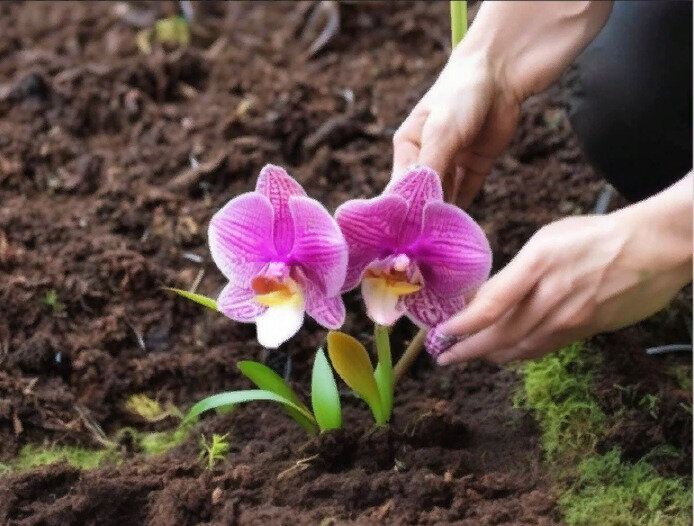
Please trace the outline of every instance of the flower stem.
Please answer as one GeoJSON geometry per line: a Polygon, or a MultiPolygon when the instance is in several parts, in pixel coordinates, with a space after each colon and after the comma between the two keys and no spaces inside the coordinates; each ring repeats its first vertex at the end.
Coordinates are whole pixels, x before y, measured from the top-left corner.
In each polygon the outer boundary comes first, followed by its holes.
{"type": "Polygon", "coordinates": [[[451,0],[450,4],[451,18],[451,25],[452,47],[455,48],[465,35],[467,28],[467,2],[460,0],[451,0]]]}
{"type": "Polygon", "coordinates": [[[393,384],[397,383],[398,379],[410,368],[422,350],[426,339],[427,331],[426,329],[420,329],[394,367],[393,377],[393,384]]]}
{"type": "Polygon", "coordinates": [[[391,354],[389,330],[386,326],[376,324],[374,330],[374,336],[378,360],[377,368],[374,374],[379,391],[383,409],[383,416],[385,423],[389,420],[391,415],[393,402],[393,386],[394,388],[392,357],[391,354]]]}

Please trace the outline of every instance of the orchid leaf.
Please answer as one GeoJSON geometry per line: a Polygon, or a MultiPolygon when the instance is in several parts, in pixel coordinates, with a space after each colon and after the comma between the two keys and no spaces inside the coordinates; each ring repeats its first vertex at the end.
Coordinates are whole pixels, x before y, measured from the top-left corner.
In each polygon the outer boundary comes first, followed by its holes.
{"type": "MultiPolygon", "coordinates": [[[[241,372],[255,384],[260,389],[272,392],[285,398],[301,408],[306,412],[311,413],[306,406],[283,378],[270,368],[260,363],[252,361],[241,361],[237,365],[241,372]]],[[[283,410],[308,432],[312,434],[316,433],[315,423],[301,412],[290,406],[285,405],[283,410]]]]}
{"type": "Polygon", "coordinates": [[[319,348],[315,356],[312,374],[312,391],[311,396],[314,415],[321,431],[340,428],[342,423],[342,416],[339,396],[334,376],[331,368],[322,348],[319,348]]]}
{"type": "Polygon", "coordinates": [[[330,331],[327,338],[328,344],[328,352],[334,369],[347,385],[359,394],[371,408],[377,423],[381,424],[385,423],[383,409],[377,385],[374,376],[374,371],[366,349],[357,339],[339,331],[330,331]]]}
{"type": "Polygon", "coordinates": [[[257,389],[259,390],[246,390],[226,392],[217,394],[204,399],[194,405],[185,417],[184,423],[189,423],[194,420],[202,413],[209,410],[240,403],[255,401],[273,401],[295,409],[308,419],[313,421],[313,416],[303,408],[295,404],[286,398],[273,392],[257,389]]]}
{"type": "Polygon", "coordinates": [[[388,327],[381,325],[376,325],[375,330],[375,336],[378,359],[378,364],[374,373],[374,377],[378,388],[383,408],[384,419],[388,421],[391,415],[393,403],[393,391],[394,385],[392,360],[388,327]]]}
{"type": "Polygon", "coordinates": [[[180,289],[173,288],[169,287],[164,287],[164,290],[170,291],[175,293],[185,298],[200,304],[213,310],[218,312],[217,304],[215,300],[211,298],[198,294],[180,289]]]}

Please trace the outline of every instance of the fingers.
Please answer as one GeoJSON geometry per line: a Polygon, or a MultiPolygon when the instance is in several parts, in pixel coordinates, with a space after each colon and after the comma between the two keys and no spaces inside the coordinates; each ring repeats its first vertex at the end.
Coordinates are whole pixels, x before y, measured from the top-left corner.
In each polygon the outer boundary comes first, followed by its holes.
{"type": "Polygon", "coordinates": [[[451,363],[455,361],[469,360],[475,358],[483,358],[487,359],[499,352],[516,346],[545,323],[557,304],[561,302],[563,298],[553,295],[553,290],[539,284],[531,291],[528,296],[497,322],[465,339],[440,356],[439,364],[451,363]]]}
{"type": "Polygon", "coordinates": [[[416,106],[396,132],[393,138],[394,157],[393,158],[393,177],[396,179],[402,175],[408,167],[418,162],[419,158],[422,133],[422,129],[428,116],[428,111],[416,106]]]}
{"type": "Polygon", "coordinates": [[[512,308],[522,301],[530,292],[536,284],[541,274],[541,269],[533,251],[521,250],[517,256],[502,270],[481,287],[468,307],[440,326],[440,330],[449,334],[462,335],[475,333],[494,324],[512,308]]]}
{"type": "Polygon", "coordinates": [[[433,169],[443,177],[452,169],[453,159],[459,148],[463,146],[460,141],[457,133],[455,124],[449,113],[440,110],[431,113],[424,124],[422,131],[418,163],[433,169]]]}
{"type": "Polygon", "coordinates": [[[457,190],[454,202],[464,209],[468,208],[484,183],[486,177],[486,173],[475,172],[469,169],[465,170],[465,174],[457,190]]]}

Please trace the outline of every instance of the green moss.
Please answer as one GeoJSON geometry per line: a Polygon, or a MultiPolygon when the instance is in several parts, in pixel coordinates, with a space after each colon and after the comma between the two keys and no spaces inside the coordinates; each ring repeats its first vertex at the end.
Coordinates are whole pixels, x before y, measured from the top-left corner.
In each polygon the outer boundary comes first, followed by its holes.
{"type": "Polygon", "coordinates": [[[661,477],[649,463],[643,460],[633,464],[621,462],[619,450],[614,449],[604,455],[588,457],[578,465],[578,480],[559,500],[567,524],[634,525],[683,525],[692,523],[691,504],[691,486],[685,479],[661,477]]]}
{"type": "MultiPolygon", "coordinates": [[[[603,412],[592,393],[593,375],[600,365],[599,358],[577,343],[535,362],[524,365],[520,370],[523,380],[522,391],[515,397],[516,406],[533,410],[542,431],[542,442],[562,493],[558,503],[568,525],[683,525],[692,523],[691,482],[684,478],[668,478],[660,476],[649,462],[658,457],[682,454],[667,445],[660,445],[636,463],[620,462],[620,449],[614,449],[604,455],[596,454],[595,447],[608,423],[609,417],[603,412]]],[[[652,414],[657,414],[658,398],[647,395],[638,400],[638,407],[652,414]]]]}
{"type": "Polygon", "coordinates": [[[680,388],[687,391],[691,391],[693,383],[692,380],[692,370],[691,365],[677,365],[669,368],[668,373],[675,378],[680,388]]]}
{"type": "Polygon", "coordinates": [[[163,454],[171,449],[184,443],[190,434],[190,430],[186,427],[180,427],[173,431],[152,432],[144,433],[139,433],[137,438],[139,447],[145,454],[154,455],[163,454]]]}
{"type": "Polygon", "coordinates": [[[581,343],[576,343],[558,352],[547,356],[540,360],[526,364],[521,370],[523,378],[523,390],[515,397],[515,406],[533,410],[541,428],[544,451],[551,457],[572,454],[583,454],[592,451],[605,425],[605,416],[591,393],[593,372],[598,362],[596,355],[587,353],[581,343]]]}
{"type": "Polygon", "coordinates": [[[89,449],[76,446],[40,446],[33,444],[27,444],[21,448],[19,455],[12,466],[15,470],[21,471],[35,468],[41,466],[64,461],[80,469],[91,469],[108,462],[118,462],[120,459],[120,455],[112,449],[89,449]]]}

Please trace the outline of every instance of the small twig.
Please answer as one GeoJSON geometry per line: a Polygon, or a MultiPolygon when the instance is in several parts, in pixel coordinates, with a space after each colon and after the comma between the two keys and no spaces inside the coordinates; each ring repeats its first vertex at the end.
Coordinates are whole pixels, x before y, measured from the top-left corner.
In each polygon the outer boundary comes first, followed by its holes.
{"type": "Polygon", "coordinates": [[[189,24],[193,22],[195,12],[193,6],[192,2],[188,0],[179,0],[179,5],[181,12],[183,16],[189,24]]]}
{"type": "Polygon", "coordinates": [[[198,274],[189,288],[189,292],[196,292],[204,276],[205,272],[204,268],[201,268],[198,272],[198,274]]]}
{"type": "Polygon", "coordinates": [[[338,3],[332,0],[322,0],[311,14],[306,24],[305,29],[302,35],[302,39],[306,39],[308,35],[316,30],[321,19],[325,20],[323,28],[320,33],[311,44],[307,52],[308,57],[312,57],[318,53],[339,33],[340,27],[340,16],[338,3]]]}
{"type": "Polygon", "coordinates": [[[130,327],[134,334],[139,347],[140,347],[143,352],[147,352],[146,346],[142,335],[134,326],[126,315],[124,315],[123,318],[127,325],[130,327]]]}
{"type": "Polygon", "coordinates": [[[102,428],[93,420],[84,407],[80,405],[76,405],[75,408],[80,418],[89,431],[91,432],[96,441],[105,447],[111,448],[116,446],[116,443],[108,439],[102,428]]]}
{"type": "Polygon", "coordinates": [[[283,471],[277,475],[276,480],[279,481],[295,473],[300,473],[304,471],[310,467],[310,462],[318,458],[319,457],[318,453],[313,455],[299,460],[293,465],[287,469],[283,471]]]}
{"type": "Polygon", "coordinates": [[[194,253],[188,252],[183,254],[183,258],[184,258],[190,261],[198,264],[202,264],[204,260],[203,259],[202,257],[194,253]]]}

